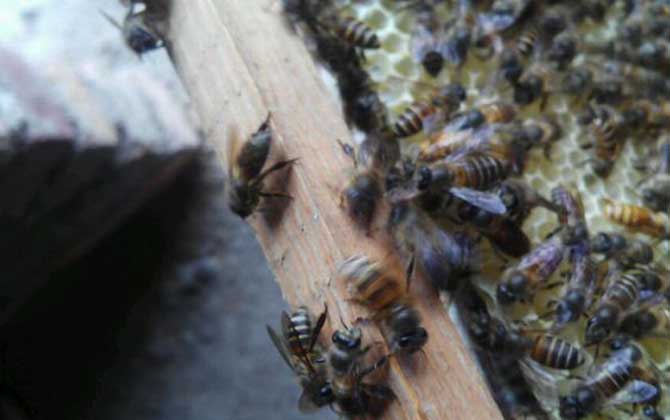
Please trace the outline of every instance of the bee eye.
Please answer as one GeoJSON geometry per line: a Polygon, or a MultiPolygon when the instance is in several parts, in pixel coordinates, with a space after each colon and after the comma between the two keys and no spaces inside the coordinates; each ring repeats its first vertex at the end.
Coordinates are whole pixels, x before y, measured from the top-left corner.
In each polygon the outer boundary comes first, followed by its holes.
{"type": "Polygon", "coordinates": [[[332,396],[333,394],[332,388],[330,384],[329,383],[325,385],[319,390],[319,396],[322,398],[328,398],[332,396]]]}

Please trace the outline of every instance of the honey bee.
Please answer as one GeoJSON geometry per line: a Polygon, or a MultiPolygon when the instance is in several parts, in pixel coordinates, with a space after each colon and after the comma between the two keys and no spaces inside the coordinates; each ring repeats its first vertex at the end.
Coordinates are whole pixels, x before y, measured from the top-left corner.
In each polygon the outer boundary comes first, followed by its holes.
{"type": "Polygon", "coordinates": [[[526,68],[513,86],[514,88],[513,98],[515,103],[524,106],[532,103],[539,99],[541,100],[540,107],[544,108],[550,92],[555,89],[557,75],[554,70],[549,67],[546,63],[540,62],[535,62],[526,68]]]}
{"type": "Polygon", "coordinates": [[[509,179],[500,184],[498,190],[498,194],[502,201],[506,209],[505,216],[519,226],[521,226],[533,210],[539,206],[553,212],[557,212],[560,210],[552,202],[547,199],[525,182],[517,179],[509,179]]]}
{"type": "Polygon", "coordinates": [[[454,291],[459,285],[459,280],[470,273],[474,257],[473,242],[465,233],[454,233],[448,232],[435,223],[424,211],[405,201],[400,201],[392,204],[392,208],[387,227],[399,252],[408,260],[408,267],[418,267],[427,275],[433,286],[440,290],[454,291]]]}
{"type": "Polygon", "coordinates": [[[655,408],[661,397],[661,390],[659,381],[656,373],[646,360],[645,353],[635,344],[630,342],[616,347],[614,352],[603,362],[595,367],[593,372],[587,377],[568,395],[560,398],[559,404],[561,417],[565,419],[577,419],[585,417],[605,407],[623,404],[642,404],[645,416],[655,419],[661,419],[655,408]]]}
{"type": "Polygon", "coordinates": [[[563,260],[565,252],[565,246],[561,239],[557,237],[552,237],[540,244],[534,249],[523,257],[518,264],[507,271],[503,276],[503,280],[498,286],[496,292],[497,301],[502,305],[509,305],[517,301],[529,301],[540,288],[551,276],[558,268],[563,260]]]}
{"type": "MultiPolygon", "coordinates": [[[[506,418],[526,418],[549,419],[535,397],[519,366],[519,354],[513,354],[505,349],[493,346],[496,341],[496,330],[505,328],[502,321],[490,315],[486,303],[472,285],[465,285],[460,292],[459,299],[455,300],[459,315],[469,335],[476,346],[475,349],[493,393],[495,399],[506,418]]],[[[506,331],[501,331],[502,335],[506,331]]]]}
{"type": "Polygon", "coordinates": [[[470,45],[471,39],[470,25],[460,17],[449,23],[445,23],[440,20],[433,5],[424,3],[414,7],[417,11],[416,26],[412,33],[411,44],[411,52],[416,62],[419,62],[430,76],[437,77],[443,68],[446,61],[454,65],[459,66],[465,62],[470,45]]]}
{"type": "Polygon", "coordinates": [[[278,162],[263,171],[270,149],[272,138],[272,133],[270,125],[270,113],[266,119],[255,133],[242,145],[236,131],[229,137],[228,146],[228,199],[231,210],[240,217],[245,218],[253,213],[262,197],[273,198],[292,198],[288,195],[283,193],[263,191],[263,181],[270,174],[295,163],[298,159],[292,159],[278,162]]]}
{"type": "Polygon", "coordinates": [[[266,326],[270,338],[281,356],[297,377],[304,391],[299,400],[299,408],[301,412],[311,412],[319,408],[333,403],[335,398],[331,384],[328,379],[324,355],[318,343],[319,335],[327,316],[327,307],[319,317],[315,325],[313,327],[311,316],[307,308],[301,307],[290,315],[283,311],[281,320],[282,332],[280,336],[271,326],[266,326]]]}
{"type": "Polygon", "coordinates": [[[589,234],[585,218],[583,205],[581,196],[578,190],[574,188],[568,189],[560,184],[551,190],[552,201],[557,208],[563,210],[559,215],[559,219],[562,225],[560,229],[563,241],[566,245],[583,247],[585,252],[590,251],[589,240],[589,234]]]}
{"type": "Polygon", "coordinates": [[[595,253],[602,254],[608,259],[613,259],[619,263],[623,268],[631,268],[637,265],[648,265],[654,260],[654,252],[652,247],[647,243],[643,241],[629,238],[617,233],[598,232],[591,241],[591,251],[595,253]]]}
{"type": "Polygon", "coordinates": [[[541,116],[543,117],[527,119],[523,123],[523,134],[529,147],[537,145],[542,147],[544,151],[545,157],[549,158],[549,152],[553,143],[559,140],[562,134],[561,129],[556,120],[548,116],[541,116]]]}
{"type": "Polygon", "coordinates": [[[614,164],[621,152],[625,138],[624,121],[620,113],[615,110],[611,107],[604,105],[598,105],[593,108],[594,118],[589,125],[589,133],[592,139],[590,145],[585,147],[594,147],[593,155],[590,160],[592,168],[598,176],[605,177],[611,172],[614,164]]]}
{"type": "Polygon", "coordinates": [[[478,14],[477,22],[482,36],[487,35],[497,34],[512,28],[519,24],[523,18],[527,15],[532,6],[533,2],[529,0],[495,0],[491,5],[487,12],[478,14]]]}
{"type": "Polygon", "coordinates": [[[513,86],[517,83],[524,71],[524,67],[516,51],[512,49],[508,49],[501,52],[499,59],[497,74],[500,78],[513,86]]]}
{"type": "Polygon", "coordinates": [[[658,162],[655,169],[655,173],[641,181],[638,185],[647,185],[641,192],[643,202],[645,206],[654,211],[662,212],[666,212],[670,211],[670,141],[663,141],[659,147],[658,162]]]}
{"type": "Polygon", "coordinates": [[[105,12],[101,12],[109,22],[120,30],[128,47],[135,52],[138,56],[156,49],[163,47],[165,43],[152,21],[147,14],[146,10],[141,12],[136,12],[134,7],[136,2],[131,2],[125,17],[123,23],[121,24],[105,12]]]}
{"type": "Polygon", "coordinates": [[[530,27],[526,28],[518,37],[515,45],[516,51],[521,57],[528,58],[532,55],[535,50],[535,47],[538,41],[539,31],[537,27],[531,24],[530,27]]]}
{"type": "Polygon", "coordinates": [[[487,153],[471,153],[464,156],[451,156],[444,160],[426,166],[421,175],[427,180],[422,185],[443,188],[458,187],[479,190],[488,190],[498,185],[507,178],[511,171],[511,165],[503,158],[487,153]]]}
{"type": "Polygon", "coordinates": [[[571,249],[570,262],[571,267],[566,290],[563,295],[556,303],[555,316],[555,322],[553,326],[553,330],[557,330],[569,323],[577,321],[585,312],[587,308],[591,305],[597,284],[598,273],[595,265],[585,246],[571,249]]]}
{"type": "Polygon", "coordinates": [[[363,22],[351,17],[343,16],[336,12],[334,12],[321,19],[321,23],[334,33],[338,37],[351,46],[363,49],[377,49],[382,46],[377,35],[372,28],[363,22]]]}
{"type": "Polygon", "coordinates": [[[440,88],[428,101],[417,101],[413,103],[402,113],[398,117],[393,126],[393,132],[398,137],[410,137],[422,131],[429,132],[433,131],[440,122],[445,120],[453,113],[457,110],[460,105],[466,98],[466,92],[462,85],[457,83],[453,83],[440,88]]]}
{"type": "Polygon", "coordinates": [[[530,250],[530,240],[518,224],[503,214],[497,214],[473,205],[467,202],[462,202],[457,209],[457,220],[472,226],[481,234],[486,237],[497,250],[507,255],[517,258],[527,254],[530,250]]]}
{"type": "Polygon", "coordinates": [[[626,271],[620,274],[616,273],[606,287],[604,292],[596,304],[596,308],[587,323],[585,335],[586,345],[596,344],[604,341],[620,323],[623,315],[641,301],[642,297],[658,290],[662,287],[663,281],[658,275],[648,270],[635,269],[626,271]]]}
{"type": "Polygon", "coordinates": [[[564,33],[554,37],[551,45],[548,49],[546,55],[548,61],[555,63],[561,70],[572,62],[577,53],[577,42],[572,34],[564,33]]]}
{"type": "Polygon", "coordinates": [[[365,368],[361,364],[361,359],[368,351],[368,347],[362,348],[362,334],[360,328],[355,328],[335,331],[332,337],[332,345],[328,353],[328,370],[331,381],[333,394],[335,399],[334,404],[338,413],[344,415],[348,418],[356,418],[369,415],[378,416],[385,408],[389,401],[395,398],[393,391],[384,384],[362,382],[365,376],[383,366],[386,362],[388,357],[383,357],[371,366],[365,368]]]}
{"type": "Polygon", "coordinates": [[[364,305],[372,311],[376,320],[382,321],[386,328],[391,332],[390,347],[392,354],[401,351],[410,354],[421,349],[428,339],[428,333],[421,325],[420,315],[411,305],[407,296],[407,286],[402,278],[403,273],[393,264],[376,262],[362,255],[357,255],[349,258],[342,263],[338,270],[339,277],[347,286],[350,296],[356,301],[364,305]]]}
{"type": "Polygon", "coordinates": [[[607,198],[603,198],[604,209],[603,210],[605,217],[616,224],[623,226],[633,232],[639,232],[662,239],[668,239],[670,236],[670,222],[666,214],[659,212],[655,213],[649,209],[630,204],[620,203],[607,198]]]}
{"type": "Polygon", "coordinates": [[[624,318],[619,328],[619,332],[638,339],[646,337],[650,337],[666,339],[670,339],[670,310],[665,303],[659,303],[648,308],[642,309],[632,313],[624,318]]]}

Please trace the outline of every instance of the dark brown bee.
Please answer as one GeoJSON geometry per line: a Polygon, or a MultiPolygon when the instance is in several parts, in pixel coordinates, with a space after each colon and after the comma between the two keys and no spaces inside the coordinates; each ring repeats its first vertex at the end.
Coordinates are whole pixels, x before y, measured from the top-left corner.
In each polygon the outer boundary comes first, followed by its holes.
{"type": "Polygon", "coordinates": [[[607,198],[603,198],[604,207],[603,212],[606,218],[615,223],[624,227],[633,232],[639,232],[662,239],[667,239],[670,235],[670,221],[665,213],[657,212],[656,213],[649,209],[629,204],[616,202],[607,198]]]}
{"type": "Polygon", "coordinates": [[[434,286],[439,290],[455,290],[459,285],[459,280],[470,273],[474,257],[472,240],[463,233],[454,233],[448,232],[435,223],[425,212],[406,201],[393,203],[387,227],[399,252],[406,258],[409,267],[413,267],[415,262],[417,267],[425,273],[434,286]]]}
{"type": "Polygon", "coordinates": [[[283,193],[263,191],[263,180],[271,173],[293,164],[298,160],[293,159],[277,162],[267,169],[262,171],[270,151],[272,136],[270,124],[270,114],[267,119],[251,137],[241,145],[236,130],[232,133],[227,144],[228,148],[228,193],[229,205],[232,211],[244,219],[252,214],[259,202],[261,197],[276,198],[292,198],[288,195],[283,193]]]}
{"type": "Polygon", "coordinates": [[[363,348],[361,330],[357,328],[336,331],[332,337],[332,344],[328,356],[329,378],[331,379],[333,394],[335,399],[334,404],[337,412],[349,418],[356,418],[369,415],[378,416],[385,409],[388,402],[395,398],[393,391],[385,385],[377,383],[374,384],[363,382],[364,377],[384,365],[387,360],[387,356],[383,357],[370,367],[362,367],[361,360],[368,350],[368,347],[363,348]]]}
{"type": "Polygon", "coordinates": [[[650,337],[666,339],[670,339],[670,309],[665,303],[660,303],[648,308],[637,311],[625,317],[621,323],[618,331],[622,333],[638,339],[646,337],[650,337]]]}
{"type": "Polygon", "coordinates": [[[563,419],[580,419],[607,406],[613,406],[621,404],[644,404],[644,415],[656,420],[662,418],[656,411],[656,406],[659,402],[661,397],[661,390],[659,381],[655,373],[646,361],[645,355],[639,347],[631,342],[616,347],[614,352],[601,364],[567,396],[560,398],[560,414],[563,419]]]}
{"type": "Polygon", "coordinates": [[[416,134],[423,130],[427,132],[433,131],[437,124],[447,119],[451,114],[457,110],[460,105],[466,98],[466,92],[462,85],[455,83],[446,85],[442,88],[427,101],[418,101],[411,104],[404,112],[399,115],[397,120],[393,126],[393,132],[398,137],[408,137],[416,134]]]}
{"type": "Polygon", "coordinates": [[[159,48],[163,47],[165,43],[153,24],[146,10],[141,12],[135,12],[134,6],[136,2],[131,2],[122,25],[103,11],[102,14],[109,22],[120,30],[128,47],[133,50],[136,54],[140,55],[159,48]]]}
{"type": "Polygon", "coordinates": [[[554,89],[555,81],[557,75],[555,71],[547,66],[546,63],[538,63],[532,64],[525,69],[514,85],[514,91],[513,95],[515,103],[524,106],[532,103],[541,98],[540,108],[543,108],[548,98],[548,94],[554,89]]]}
{"type": "Polygon", "coordinates": [[[540,244],[528,254],[522,258],[518,264],[507,271],[503,276],[503,280],[498,286],[496,292],[496,296],[499,303],[503,305],[508,305],[518,301],[527,301],[531,299],[535,293],[551,276],[558,268],[563,260],[565,252],[565,245],[559,238],[553,237],[540,244]]]}
{"type": "Polygon", "coordinates": [[[372,28],[363,22],[351,17],[341,16],[336,12],[322,21],[341,39],[352,46],[365,49],[376,49],[380,48],[381,44],[377,35],[372,28]]]}
{"type": "Polygon", "coordinates": [[[421,325],[420,315],[412,306],[407,295],[407,283],[403,278],[405,273],[391,262],[381,263],[374,261],[363,255],[359,255],[348,258],[341,264],[338,270],[339,279],[347,284],[348,291],[352,299],[366,306],[374,315],[374,319],[381,321],[390,332],[390,348],[393,353],[400,351],[410,353],[420,350],[428,339],[428,333],[421,325]]]}
{"type": "Polygon", "coordinates": [[[568,33],[562,33],[555,37],[547,51],[546,56],[549,61],[555,63],[561,70],[571,63],[577,53],[577,42],[574,36],[568,33]]]}
{"type": "Polygon", "coordinates": [[[319,335],[327,316],[326,310],[320,315],[315,325],[312,324],[311,316],[307,308],[301,307],[290,315],[282,311],[282,335],[277,334],[272,327],[267,326],[267,331],[274,345],[284,360],[297,377],[303,389],[299,402],[299,409],[303,412],[310,412],[334,402],[333,390],[328,379],[324,354],[318,343],[319,335]]]}
{"type": "Polygon", "coordinates": [[[618,233],[612,233],[600,232],[595,235],[591,241],[591,251],[595,253],[602,254],[608,259],[613,259],[626,268],[631,268],[637,265],[648,265],[654,260],[654,252],[652,246],[643,241],[626,237],[618,233]]]}
{"type": "Polygon", "coordinates": [[[653,293],[664,287],[664,280],[657,274],[652,271],[636,269],[613,275],[603,294],[597,302],[596,307],[586,326],[585,341],[587,345],[596,344],[604,341],[620,323],[623,315],[632,308],[639,304],[643,297],[653,293]]]}

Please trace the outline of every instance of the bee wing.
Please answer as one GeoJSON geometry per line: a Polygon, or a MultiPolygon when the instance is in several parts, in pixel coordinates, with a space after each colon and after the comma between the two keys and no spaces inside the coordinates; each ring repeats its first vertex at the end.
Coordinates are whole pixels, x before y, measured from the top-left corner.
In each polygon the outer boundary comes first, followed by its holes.
{"type": "Polygon", "coordinates": [[[475,190],[469,188],[453,187],[449,189],[453,195],[464,201],[488,212],[495,214],[504,214],[507,209],[499,195],[487,192],[475,190]]]}
{"type": "Polygon", "coordinates": [[[286,363],[291,369],[295,371],[295,368],[291,361],[291,356],[287,348],[283,339],[279,337],[279,336],[273,328],[266,324],[267,331],[272,341],[279,353],[286,363]]]}
{"type": "Polygon", "coordinates": [[[239,175],[239,167],[237,163],[237,159],[239,155],[240,149],[242,142],[240,135],[239,128],[235,125],[231,125],[228,130],[227,140],[225,150],[226,166],[228,170],[227,174],[229,179],[237,178],[239,175]]]}
{"type": "Polygon", "coordinates": [[[531,386],[534,395],[546,411],[552,411],[558,408],[558,402],[560,397],[558,384],[553,375],[536,362],[529,358],[525,358],[519,361],[519,366],[523,375],[531,386]]]}
{"type": "Polygon", "coordinates": [[[658,397],[660,390],[658,387],[641,380],[633,380],[605,403],[605,406],[614,406],[626,404],[632,404],[643,403],[658,397]]]}
{"type": "Polygon", "coordinates": [[[319,317],[316,324],[314,329],[313,329],[309,347],[308,351],[311,352],[315,345],[318,340],[320,332],[324,325],[328,314],[328,309],[327,305],[324,305],[324,310],[319,317]]]}

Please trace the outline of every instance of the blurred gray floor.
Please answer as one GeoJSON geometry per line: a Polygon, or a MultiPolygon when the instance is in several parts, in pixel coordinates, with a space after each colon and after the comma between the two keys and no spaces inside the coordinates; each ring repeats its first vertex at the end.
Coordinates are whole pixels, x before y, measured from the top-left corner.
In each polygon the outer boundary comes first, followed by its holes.
{"type": "MultiPolygon", "coordinates": [[[[9,382],[36,419],[60,419],[215,420],[335,418],[327,409],[313,416],[300,416],[297,411],[298,386],[266,336],[265,323],[277,324],[280,311],[285,308],[278,289],[249,227],[227,211],[223,202],[223,179],[210,152],[205,154],[197,165],[181,176],[177,184],[156,198],[124,227],[101,243],[87,258],[54,275],[49,287],[37,295],[6,333],[9,382]]],[[[0,45],[21,46],[29,58],[47,64],[56,57],[69,61],[103,60],[112,69],[129,66],[149,66],[187,107],[188,102],[163,52],[152,53],[140,61],[124,48],[118,32],[99,15],[98,8],[121,18],[123,12],[116,2],[101,0],[34,0],[28,1],[0,2],[0,45]]]]}

